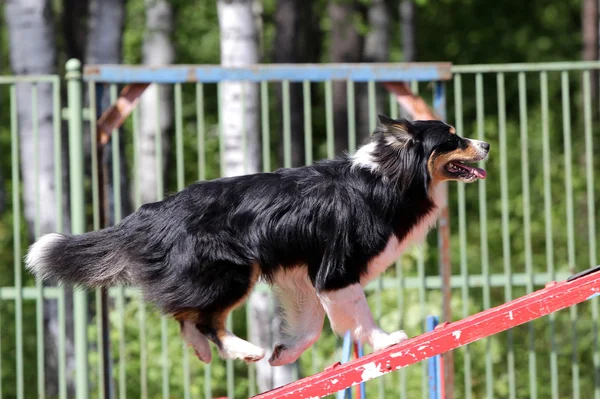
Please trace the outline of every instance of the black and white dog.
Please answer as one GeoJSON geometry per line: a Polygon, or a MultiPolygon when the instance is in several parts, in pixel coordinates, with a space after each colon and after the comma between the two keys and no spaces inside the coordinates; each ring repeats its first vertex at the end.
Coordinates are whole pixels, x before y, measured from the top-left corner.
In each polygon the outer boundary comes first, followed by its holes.
{"type": "Polygon", "coordinates": [[[193,346],[200,360],[211,362],[210,340],[216,345],[222,357],[240,359],[250,362],[263,358],[265,351],[241,339],[224,328],[228,313],[243,302],[259,278],[273,285],[285,312],[288,338],[274,347],[269,363],[274,366],[292,363],[319,338],[326,313],[336,334],[352,333],[354,339],[368,344],[376,351],[407,339],[403,330],[387,334],[375,324],[362,288],[396,260],[407,246],[423,239],[437,219],[440,182],[451,180],[470,182],[487,176],[484,170],[466,164],[486,159],[490,147],[489,143],[458,137],[454,128],[440,121],[420,121],[394,120],[381,116],[377,128],[367,143],[355,153],[309,166],[196,183],[160,202],[147,204],[115,226],[79,235],[47,234],[31,246],[25,264],[39,278],[59,280],[87,287],[96,287],[127,283],[139,287],[147,300],[179,321],[184,339],[193,346]]]}

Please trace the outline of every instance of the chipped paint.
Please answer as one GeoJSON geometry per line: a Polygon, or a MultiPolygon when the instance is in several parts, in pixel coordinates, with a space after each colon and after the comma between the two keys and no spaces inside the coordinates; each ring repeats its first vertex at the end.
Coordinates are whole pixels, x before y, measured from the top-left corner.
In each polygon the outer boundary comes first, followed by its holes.
{"type": "Polygon", "coordinates": [[[385,373],[380,370],[380,364],[376,364],[375,362],[371,362],[366,364],[363,366],[363,371],[361,375],[361,380],[365,381],[373,379],[385,374],[385,373]]]}
{"type": "Polygon", "coordinates": [[[420,346],[417,350],[421,351],[428,347],[427,345],[424,345],[420,346]]]}
{"type": "Polygon", "coordinates": [[[336,384],[340,381],[337,379],[332,379],[331,382],[331,384],[335,385],[336,384]]]}
{"type": "Polygon", "coordinates": [[[390,347],[317,374],[256,396],[254,399],[287,399],[303,397],[310,399],[320,398],[371,379],[379,377],[393,370],[398,370],[432,356],[444,353],[483,338],[491,336],[560,310],[583,302],[600,289],[600,270],[568,282],[560,282],[543,289],[455,322],[441,329],[436,329],[402,344],[401,348],[390,347]],[[333,380],[339,381],[334,385],[333,380]],[[428,350],[421,350],[426,346],[428,350]]]}

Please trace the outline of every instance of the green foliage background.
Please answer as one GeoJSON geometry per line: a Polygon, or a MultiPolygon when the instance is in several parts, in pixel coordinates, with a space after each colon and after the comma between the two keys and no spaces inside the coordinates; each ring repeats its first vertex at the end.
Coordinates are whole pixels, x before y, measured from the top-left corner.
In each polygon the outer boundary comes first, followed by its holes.
{"type": "MultiPolygon", "coordinates": [[[[573,0],[555,1],[550,0],[486,2],[471,0],[418,0],[417,13],[419,61],[450,61],[456,64],[567,61],[579,59],[581,51],[581,2],[573,0]]],[[[530,397],[530,364],[535,354],[538,398],[552,397],[552,377],[558,381],[558,397],[572,396],[574,368],[578,368],[581,397],[588,397],[600,384],[592,358],[600,359],[596,334],[598,321],[592,318],[591,302],[571,310],[558,313],[554,319],[545,318],[455,351],[456,397],[467,397],[467,386],[472,385],[472,398],[484,397],[486,386],[485,356],[492,357],[491,384],[495,398],[509,397],[509,361],[515,361],[516,397],[530,397]],[[551,376],[551,347],[556,355],[557,375],[551,376]]],[[[551,159],[552,233],[554,244],[550,249],[557,272],[586,269],[590,263],[588,218],[598,219],[600,184],[595,184],[596,214],[590,216],[586,201],[586,166],[598,171],[599,157],[594,157],[594,165],[585,164],[581,73],[572,71],[569,75],[573,160],[573,210],[566,208],[562,100],[559,73],[549,73],[549,118],[551,159]],[[574,214],[575,225],[576,265],[567,264],[567,211],[574,214]]],[[[497,79],[495,74],[484,74],[485,137],[492,145],[485,188],[487,197],[487,225],[490,272],[498,277],[525,273],[522,170],[517,74],[505,74],[508,196],[508,242],[503,242],[497,79]],[[510,245],[509,270],[504,269],[503,245],[510,245]]],[[[527,73],[527,96],[531,208],[532,262],[535,273],[546,272],[548,265],[544,204],[539,73],[527,73]]],[[[176,64],[219,64],[219,36],[216,9],[213,3],[174,0],[176,64]]],[[[387,289],[369,298],[383,329],[392,330],[403,327],[411,337],[423,332],[423,315],[440,313],[442,299],[438,289],[387,289]]],[[[482,275],[480,204],[477,184],[465,187],[464,217],[467,224],[462,243],[460,237],[456,183],[449,186],[451,197],[452,264],[455,276],[463,270],[470,276],[482,275]]],[[[6,207],[0,210],[0,287],[13,285],[13,233],[12,194],[8,89],[0,86],[0,173],[6,194],[6,207]]],[[[125,343],[127,397],[140,397],[140,302],[135,299],[126,303],[124,319],[116,312],[111,312],[111,332],[115,379],[119,377],[119,342],[125,343]]],[[[3,397],[15,396],[14,309],[12,301],[0,301],[0,330],[1,378],[3,397]]],[[[369,396],[396,397],[400,391],[410,398],[425,394],[424,365],[417,365],[368,384],[369,396]]],[[[162,374],[161,319],[154,309],[145,309],[148,360],[148,396],[162,397],[162,374]]],[[[185,179],[187,185],[199,177],[195,92],[194,85],[184,85],[184,137],[185,179]]],[[[420,264],[426,277],[439,275],[435,232],[422,249],[413,249],[385,277],[417,276],[420,264]]],[[[219,176],[216,91],[213,85],[205,85],[206,165],[201,165],[207,179],[219,176]]],[[[144,18],[144,0],[128,0],[124,41],[124,64],[140,63],[144,18]]],[[[36,395],[35,301],[24,301],[26,398],[36,395]]],[[[301,358],[301,374],[308,375],[339,359],[340,340],[327,331],[316,346],[301,358]]],[[[168,322],[168,341],[170,397],[183,397],[183,350],[176,323],[168,322]]],[[[480,284],[471,287],[463,286],[453,291],[452,306],[455,320],[484,309],[483,291],[480,284]]],[[[464,74],[462,91],[464,136],[477,137],[474,74],[464,74]]],[[[321,87],[315,87],[313,106],[314,158],[324,157],[325,114],[321,87]]],[[[263,62],[270,62],[272,57],[274,0],[264,0],[263,62]]],[[[213,396],[226,395],[226,364],[215,356],[210,370],[213,396]]],[[[190,354],[191,394],[201,398],[206,385],[204,367],[190,354]]],[[[281,141],[280,124],[272,86],[270,103],[272,157],[277,167],[277,146],[281,141]]],[[[235,363],[235,398],[247,397],[249,387],[247,366],[235,363]]],[[[398,16],[393,8],[391,61],[402,61],[398,16]]],[[[0,74],[9,74],[7,30],[0,25],[0,74]]],[[[507,301],[504,281],[495,278],[490,297],[492,307],[507,301]]],[[[325,0],[316,0],[315,8],[320,10],[325,49],[322,61],[327,61],[328,25],[325,0]]],[[[233,313],[234,331],[245,337],[247,324],[244,308],[233,313]]],[[[448,121],[456,124],[454,82],[448,82],[448,121]]],[[[97,388],[97,354],[92,346],[90,360],[92,388],[97,388]]],[[[131,122],[125,126],[126,148],[131,159],[131,122]]],[[[24,250],[28,242],[24,219],[18,223],[24,250]]],[[[175,191],[175,168],[169,167],[168,191],[175,191]]],[[[512,298],[527,293],[523,284],[514,284],[512,298]]],[[[430,100],[431,86],[422,83],[419,90],[430,100]]],[[[95,318],[89,328],[90,341],[96,343],[95,318]]],[[[370,28],[363,19],[356,22],[365,33],[370,28]]],[[[598,133],[596,117],[593,132],[597,149],[598,133]]],[[[34,281],[25,273],[25,285],[33,286],[34,281]]],[[[592,104],[596,116],[599,103],[592,104]]]]}

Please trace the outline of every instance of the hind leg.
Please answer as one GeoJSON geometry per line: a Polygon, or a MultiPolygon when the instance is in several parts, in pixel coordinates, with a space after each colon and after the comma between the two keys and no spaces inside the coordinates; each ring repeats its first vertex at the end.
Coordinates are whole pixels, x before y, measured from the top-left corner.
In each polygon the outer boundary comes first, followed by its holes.
{"type": "Polygon", "coordinates": [[[194,322],[186,320],[187,321],[180,321],[181,334],[185,341],[188,345],[193,347],[196,355],[200,360],[206,363],[210,363],[212,359],[212,355],[208,339],[204,335],[200,333],[194,322]]]}
{"type": "Polygon", "coordinates": [[[215,344],[221,357],[225,359],[239,359],[249,363],[259,361],[264,357],[265,353],[264,349],[258,347],[238,337],[225,328],[225,321],[230,310],[225,311],[209,316],[196,325],[199,331],[207,338],[215,344]]]}
{"type": "Polygon", "coordinates": [[[198,312],[198,318],[195,325],[198,331],[217,346],[220,356],[226,359],[239,359],[248,362],[254,362],[263,358],[265,354],[264,350],[238,337],[225,328],[226,319],[230,312],[243,303],[251,291],[259,275],[259,265],[228,265],[222,274],[212,282],[211,299],[211,304],[198,312]]]}
{"type": "Polygon", "coordinates": [[[291,363],[297,360],[303,352],[317,341],[321,334],[324,321],[325,312],[319,300],[314,287],[309,279],[305,268],[299,267],[288,271],[281,271],[275,276],[274,288],[284,313],[285,327],[283,340],[275,345],[272,356],[269,360],[270,366],[279,366],[291,363]]]}

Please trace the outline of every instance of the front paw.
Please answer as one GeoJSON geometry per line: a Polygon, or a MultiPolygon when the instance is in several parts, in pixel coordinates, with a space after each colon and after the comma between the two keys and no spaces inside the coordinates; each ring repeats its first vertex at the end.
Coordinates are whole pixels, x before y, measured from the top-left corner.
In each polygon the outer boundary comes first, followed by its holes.
{"type": "Polygon", "coordinates": [[[408,337],[404,331],[400,330],[390,333],[392,334],[380,334],[375,338],[373,339],[372,346],[374,352],[376,352],[391,346],[402,342],[408,339],[408,337]]]}

